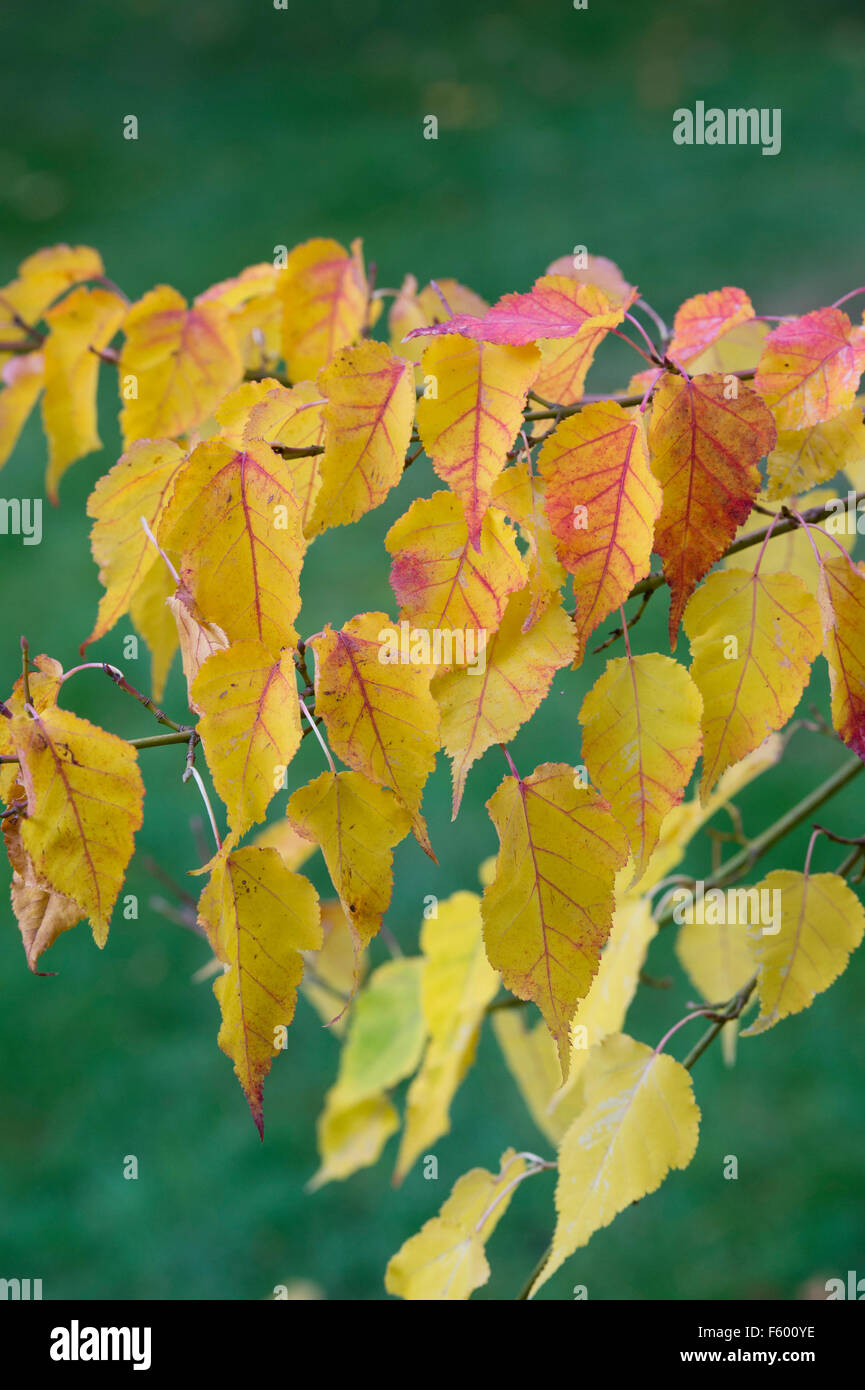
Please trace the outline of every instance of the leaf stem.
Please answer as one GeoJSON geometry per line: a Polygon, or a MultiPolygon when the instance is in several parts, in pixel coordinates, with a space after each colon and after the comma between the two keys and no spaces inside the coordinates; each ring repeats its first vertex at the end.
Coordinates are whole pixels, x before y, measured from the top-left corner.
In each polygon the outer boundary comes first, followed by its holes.
{"type": "Polygon", "coordinates": [[[317,723],[313,718],[303,698],[299,696],[299,701],[300,707],[308,722],[309,726],[320,744],[324,753],[330,768],[331,773],[336,777],[336,771],[333,759],[329,749],[318,727],[317,723]]]}

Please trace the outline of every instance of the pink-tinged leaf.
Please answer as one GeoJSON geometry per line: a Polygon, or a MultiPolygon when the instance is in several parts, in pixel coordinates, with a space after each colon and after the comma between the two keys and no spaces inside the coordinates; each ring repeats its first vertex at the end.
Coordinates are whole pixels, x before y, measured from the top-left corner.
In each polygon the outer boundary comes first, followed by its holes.
{"type": "Polygon", "coordinates": [[[865,362],[865,351],[860,337],[845,313],[834,307],[814,311],[794,320],[782,322],[768,337],[754,385],[772,409],[780,430],[798,430],[826,421],[852,405],[865,362]]]}
{"type": "Polygon", "coordinates": [[[637,291],[624,277],[616,263],[606,257],[586,254],[585,258],[586,264],[575,264],[576,257],[572,255],[561,256],[548,266],[545,273],[549,276],[561,275],[580,283],[592,285],[603,291],[614,302],[632,301],[637,291]]]}
{"type": "Polygon", "coordinates": [[[754,318],[754,310],[749,297],[744,290],[732,287],[725,287],[720,290],[694,296],[683,303],[676,314],[673,327],[673,337],[667,351],[672,360],[688,363],[735,326],[754,318]]]}
{"type": "Polygon", "coordinates": [[[581,399],[587,374],[599,345],[609,332],[621,323],[637,292],[633,290],[623,302],[614,301],[608,310],[609,302],[602,290],[591,284],[585,284],[582,296],[583,308],[590,311],[591,315],[573,337],[552,339],[543,343],[541,365],[533,389],[540,398],[564,405],[571,404],[581,399]]]}
{"type": "Polygon", "coordinates": [[[573,337],[591,320],[600,316],[614,314],[617,307],[594,286],[578,283],[564,276],[546,276],[539,278],[530,292],[506,294],[481,317],[467,314],[458,314],[442,323],[416,328],[406,335],[407,339],[425,335],[459,334],[466,338],[503,345],[527,345],[544,339],[573,337]]]}

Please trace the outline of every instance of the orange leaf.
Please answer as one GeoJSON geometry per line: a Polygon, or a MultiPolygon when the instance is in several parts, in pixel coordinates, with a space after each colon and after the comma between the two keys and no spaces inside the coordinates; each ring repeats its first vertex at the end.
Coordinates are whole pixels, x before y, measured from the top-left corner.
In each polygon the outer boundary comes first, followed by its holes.
{"type": "Polygon", "coordinates": [[[600,402],[564,419],[540,450],[539,469],[546,486],[545,507],[560,561],[573,576],[580,657],[594,628],[622,604],[635,583],[649,574],[654,525],[661,508],[661,490],[649,467],[640,415],[612,402],[600,402]]]}
{"type": "Polygon", "coordinates": [[[749,514],[761,482],[756,463],[774,447],[777,432],[769,410],[759,396],[734,378],[732,383],[722,375],[713,373],[686,379],[667,373],[655,393],[649,437],[652,470],[663,488],[663,505],[656,529],[654,548],[663,560],[664,574],[672,592],[668,631],[674,648],[683,610],[697,583],[719,558],[749,514]]]}
{"type": "Polygon", "coordinates": [[[748,295],[740,288],[726,287],[720,290],[694,296],[685,301],[677,311],[673,326],[673,337],[667,350],[670,359],[685,364],[693,360],[734,327],[754,318],[754,310],[748,295]]]}

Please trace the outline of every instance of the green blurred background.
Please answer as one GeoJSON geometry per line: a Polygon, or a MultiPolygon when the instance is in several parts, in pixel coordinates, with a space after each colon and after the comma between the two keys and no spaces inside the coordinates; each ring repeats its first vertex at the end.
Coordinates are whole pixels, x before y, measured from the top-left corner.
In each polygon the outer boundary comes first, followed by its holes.
{"type": "MultiPolygon", "coordinates": [[[[190,294],[309,236],[362,237],[382,285],[451,274],[488,297],[527,286],[549,261],[580,244],[612,257],[668,319],[685,296],[731,283],[746,287],[761,312],[780,313],[830,302],[863,281],[862,226],[865,221],[865,26],[860,3],[592,3],[579,12],[566,0],[407,4],[384,0],[290,0],[284,12],[267,0],[78,0],[77,4],[10,7],[0,21],[0,284],[36,248],[63,240],[98,246],[111,276],[134,298],[161,281],[190,294]],[[783,150],[773,159],[752,148],[680,148],[672,145],[672,110],[702,97],[709,104],[782,108],[783,150]],[[439,141],[422,139],[423,116],[439,115],[439,141]],[[122,139],[124,115],[139,116],[139,142],[122,139]]],[[[145,906],[156,887],[137,856],[128,882],[143,904],[137,923],[116,918],[103,954],[83,929],[65,935],[50,954],[56,979],[28,975],[11,911],[0,936],[0,1276],[42,1277],[45,1298],[263,1299],[289,1280],[312,1280],[325,1298],[382,1299],[386,1259],[440,1204],[456,1177],[473,1163],[494,1166],[507,1143],[547,1152],[488,1035],[454,1107],[452,1132],[438,1144],[439,1182],[425,1182],[418,1167],[398,1192],[389,1186],[395,1139],[380,1166],[308,1197],[302,1188],[316,1167],[314,1125],[339,1047],[304,1000],[266,1088],[266,1143],[260,1144],[228,1061],[215,1047],[219,1013],[209,985],[190,981],[208,954],[202,943],[145,906]],[[126,1154],[138,1155],[139,1181],[122,1178],[126,1154]]],[[[573,1284],[588,1284],[590,1298],[803,1297],[809,1282],[865,1268],[862,1192],[865,960],[861,957],[808,1012],[742,1047],[734,1071],[712,1050],[694,1071],[704,1125],[692,1166],[594,1238],[540,1295],[569,1299],[573,1284]],[[739,1181],[722,1180],[724,1155],[739,1156],[739,1181]]],[[[89,488],[118,455],[115,386],[102,380],[103,449],[66,476],[59,510],[46,507],[42,547],[0,539],[3,693],[17,676],[19,633],[70,666],[100,595],[83,513],[89,488]]],[[[450,825],[448,773],[443,757],[424,801],[441,868],[407,842],[397,851],[397,890],[388,921],[407,952],[416,948],[423,895],[476,887],[476,866],[496,845],[483,805],[504,771],[494,750],[472,771],[458,827],[450,825]]],[[[424,459],[385,506],[348,532],[331,532],[313,547],[305,574],[304,633],[376,606],[393,610],[382,539],[389,524],[435,482],[424,459]]],[[[189,820],[201,811],[193,785],[180,785],[181,755],[171,747],[143,754],[149,797],[139,846],[177,880],[198,862],[189,820]]],[[[551,1175],[524,1183],[490,1245],[492,1280],[477,1298],[512,1299],[545,1246],[553,1220],[551,1175]]],[[[783,764],[740,799],[747,829],[760,829],[842,761],[829,740],[798,733],[783,764]]],[[[547,759],[579,761],[576,711],[600,664],[563,676],[513,750],[521,769],[547,759]]],[[[628,1026],[654,1044],[691,998],[665,932],[649,955],[652,974],[676,976],[670,991],[641,990],[628,1026]]],[[[68,690],[76,709],[128,736],[153,732],[146,715],[94,672],[68,690]]],[[[4,474],[4,496],[40,496],[46,445],[32,422],[4,474]]],[[[856,782],[823,818],[841,833],[861,833],[862,785],[856,782]]],[[[617,388],[634,365],[613,347],[594,369],[589,389],[617,388]]],[[[123,622],[95,651],[145,685],[147,660],[122,662],[123,622]]],[[[656,599],[634,645],[663,651],[664,603],[656,599]]],[[[307,739],[292,772],[298,784],[321,771],[320,751],[307,739]]],[[[767,862],[801,866],[804,829],[767,862]]],[[[176,668],[164,704],[182,719],[185,694],[176,668]]],[[[825,709],[827,677],[820,662],[811,693],[825,709]]],[[[687,867],[706,869],[710,852],[704,835],[687,867]]],[[[815,867],[834,869],[840,854],[820,845],[815,867]]],[[[671,1048],[680,1057],[695,1039],[695,1024],[671,1048]]]]}

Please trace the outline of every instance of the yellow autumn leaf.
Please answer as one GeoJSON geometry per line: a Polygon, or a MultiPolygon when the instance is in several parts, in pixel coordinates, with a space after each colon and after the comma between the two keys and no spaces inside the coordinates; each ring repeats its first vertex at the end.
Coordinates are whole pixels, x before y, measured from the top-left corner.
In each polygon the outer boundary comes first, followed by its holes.
{"type": "Polygon", "coordinates": [[[161,546],[179,557],[181,579],[203,620],[219,626],[232,642],[248,638],[260,640],[274,656],[285,646],[295,647],[298,636],[293,625],[300,608],[300,575],[305,547],[290,473],[284,460],[260,442],[250,441],[240,446],[218,437],[196,446],[176,481],[174,493],[161,519],[158,537],[161,546]]]}
{"type": "Polygon", "coordinates": [[[198,730],[216,791],[225,804],[231,829],[239,836],[264,817],[270,800],[282,785],[284,773],[301,743],[301,720],[292,652],[285,651],[276,661],[258,640],[239,641],[209,656],[196,676],[190,697],[201,714],[198,730]]]}
{"type": "Polygon", "coordinates": [[[492,487],[507,462],[507,455],[522,424],[522,411],[539,366],[540,354],[534,345],[514,347],[474,341],[452,333],[435,338],[423,352],[422,367],[427,386],[416,408],[418,434],[438,476],[452,489],[464,504],[470,542],[478,550],[482,519],[489,505],[492,487]]]}
{"type": "Polygon", "coordinates": [[[572,622],[560,606],[547,608],[529,631],[523,631],[532,600],[529,590],[524,590],[511,597],[499,628],[487,637],[484,659],[436,678],[431,689],[441,709],[441,743],[453,761],[453,820],[459,811],[468,772],[475,761],[494,743],[509,743],[520,727],[533,715],[549,691],[556,672],[572,663],[577,646],[572,622]]]}
{"type": "Polygon", "coordinates": [[[499,508],[517,525],[527,548],[524,562],[528,568],[527,586],[531,596],[530,606],[523,627],[527,632],[556,599],[568,574],[556,555],[555,542],[546,513],[546,489],[543,480],[534,476],[528,463],[520,462],[507,468],[497,479],[491,495],[491,516],[499,508]]]}
{"type": "Polygon", "coordinates": [[[767,337],[754,382],[755,388],[770,407],[780,430],[798,430],[827,421],[852,406],[863,368],[861,329],[854,329],[847,314],[834,305],[813,311],[798,318],[782,319],[767,337]]]}
{"type": "MultiPolygon", "coordinates": [[[[213,419],[219,428],[218,433],[223,437],[233,442],[244,439],[246,430],[252,411],[270,392],[276,390],[287,391],[274,376],[259,379],[244,381],[223,397],[213,412],[213,419]]],[[[212,432],[208,431],[208,437],[212,437],[212,432]]]]}
{"type": "Polygon", "coordinates": [[[671,658],[656,653],[634,656],[629,655],[608,661],[605,669],[585,698],[578,717],[583,727],[583,757],[591,778],[626,831],[633,857],[635,877],[640,878],[658,841],[664,817],[682,797],[700,753],[702,700],[698,689],[684,667],[671,658]]]}
{"type": "Polygon", "coordinates": [[[494,1015],[494,1026],[505,1060],[538,1127],[557,1146],[584,1104],[583,1073],[591,1049],[606,1036],[621,1031],[638,985],[647,950],[657,931],[649,899],[625,895],[615,909],[610,936],[602,951],[598,971],[585,998],[580,1002],[571,1023],[571,1051],[568,1078],[563,1084],[554,1041],[542,1023],[529,1028],[514,1010],[497,1010],[494,1015]]]}
{"type": "MultiPolygon", "coordinates": [[[[36,968],[39,958],[54,942],[58,936],[81,921],[85,915],[78,905],[40,880],[21,841],[21,817],[6,814],[2,822],[2,831],[12,869],[11,896],[12,908],[20,929],[28,967],[35,974],[43,973],[36,968]]],[[[12,787],[11,801],[25,801],[24,787],[16,785],[12,787]]]]}
{"type": "Polygon", "coordinates": [[[758,886],[759,890],[779,895],[780,915],[780,930],[773,935],[756,926],[748,931],[757,965],[757,992],[761,1009],[756,1020],[742,1032],[742,1038],[762,1033],[786,1017],[808,1008],[818,994],[827,989],[847,967],[850,954],[860,945],[865,929],[865,910],[854,892],[840,875],[828,873],[806,875],[788,870],[774,870],[758,886]]]}
{"type": "Polygon", "coordinates": [[[315,712],[322,717],[333,751],[356,771],[393,791],[412,814],[412,828],[421,846],[433,857],[420,805],[425,782],[434,765],[439,733],[439,710],[430,692],[431,667],[421,663],[403,662],[388,635],[394,631],[385,612],[359,614],[337,631],[329,626],[306,642],[315,654],[315,712]]]}
{"type": "Polygon", "coordinates": [[[5,363],[0,371],[3,388],[0,392],[0,468],[5,464],[15,447],[21,432],[37,401],[44,384],[44,358],[42,352],[33,352],[14,357],[5,363]]]}
{"type": "Polygon", "coordinates": [[[553,1098],[561,1087],[561,1069],[556,1046],[543,1020],[535,1022],[525,1018],[525,1010],[514,1008],[494,1010],[492,1016],[493,1030],[507,1067],[537,1127],[551,1143],[558,1144],[561,1133],[550,1108],[553,1098]]]}
{"type": "Polygon", "coordinates": [[[202,424],[222,399],[242,379],[243,367],[235,336],[228,327],[224,310],[218,303],[204,302],[188,307],[184,298],[170,286],[160,285],[150,291],[129,310],[124,325],[125,338],[120,358],[121,426],[125,447],[138,438],[176,437],[202,424]]]}
{"type": "Polygon", "coordinates": [[[44,347],[45,388],[42,403],[42,417],[49,450],[46,489],[51,500],[56,502],[59,482],[68,467],[82,457],[101,448],[97,425],[97,387],[100,351],[107,346],[124,320],[127,307],[118,296],[106,290],[81,288],[75,290],[48,311],[45,316],[49,331],[44,347]]]}
{"type": "MultiPolygon", "coordinates": [[[[737,922],[699,922],[693,913],[693,920],[685,920],[679,929],[675,947],[677,958],[697,991],[699,998],[708,1003],[720,1004],[733,998],[751,978],[754,972],[753,952],[745,928],[737,922]]],[[[733,1065],[739,1019],[732,1019],[721,1031],[721,1045],[728,1065],[733,1065]]]]}
{"type": "Polygon", "coordinates": [[[399,1117],[393,1104],[385,1094],[376,1094],[350,1104],[345,1104],[336,1090],[332,1089],[327,1095],[324,1109],[317,1123],[317,1143],[321,1161],[318,1170],[306,1186],[307,1191],[314,1192],[329,1182],[344,1180],[362,1168],[375,1165],[387,1141],[399,1129],[399,1117]]]}
{"type": "Polygon", "coordinates": [[[450,1127],[449,1111],[452,1100],[475,1055],[480,1028],[487,1006],[498,992],[499,978],[487,961],[484,949],[479,894],[459,891],[437,905],[437,916],[424,920],[420,943],[423,954],[422,1007],[429,1038],[422,1063],[408,1090],[404,1130],[394,1173],[394,1183],[401,1182],[419,1155],[429,1149],[450,1127]]]}
{"type": "Polygon", "coordinates": [[[108,632],[128,609],[135,593],[155,564],[165,566],[142,524],[143,517],[152,533],[156,530],[185,457],[179,445],[168,439],[147,440],[135,442],[108,472],[99,479],[88,500],[87,511],[93,522],[90,541],[93,558],[100,567],[99,578],[106,591],[100,601],[96,622],[82,649],[108,632]]]}
{"type": "Polygon", "coordinates": [[[821,647],[820,618],[817,602],[795,576],[734,569],[712,573],[692,596],[682,617],[693,655],[691,674],[703,698],[703,769],[700,787],[704,799],[722,772],[754,749],[770,733],[784,726],[792,715],[809,678],[810,666],[821,647]]]}
{"type": "MultiPolygon", "coordinates": [[[[30,697],[28,701],[24,686],[23,675],[18,677],[9,696],[5,699],[4,704],[13,716],[24,714],[28,703],[38,712],[56,705],[63,675],[63,668],[60,662],[43,654],[32,657],[29,678],[30,697]]],[[[19,779],[18,767],[13,762],[0,765],[0,794],[6,802],[12,800],[13,790],[19,779]]],[[[0,718],[0,754],[8,755],[16,753],[13,738],[13,719],[0,718]]]]}
{"type": "Polygon", "coordinates": [[[34,717],[15,715],[11,735],[20,760],[20,777],[27,793],[27,814],[21,826],[21,842],[42,882],[76,904],[90,920],[96,945],[105,946],[111,914],[133,851],[134,835],[141,825],[144,790],[135,749],[124,740],[55,705],[47,705],[34,717]]]}
{"type": "Polygon", "coordinates": [[[324,773],[312,782],[294,792],[285,811],[296,831],[320,845],[330,876],[352,928],[359,951],[378,933],[394,887],[392,850],[411,830],[411,816],[392,793],[356,771],[335,773],[324,773]]]}
{"type": "Polygon", "coordinates": [[[557,1223],[549,1259],[533,1283],[531,1298],[571,1255],[626,1208],[658,1188],[671,1169],[687,1167],[696,1152],[700,1118],[689,1073],[668,1054],[656,1052],[626,1035],[615,1033],[593,1048],[583,1073],[585,1107],[567,1131],[559,1147],[556,1195],[557,1223]]]}
{"type": "Polygon", "coordinates": [[[261,438],[265,443],[295,451],[310,449],[310,453],[286,457],[286,463],[301,513],[301,523],[305,535],[309,536],[313,507],[321,487],[320,454],[315,451],[323,448],[325,439],[324,399],[316,383],[303,381],[290,388],[276,384],[264,395],[250,411],[244,427],[244,436],[248,439],[261,438]]]}
{"type": "Polygon", "coordinates": [[[819,600],[823,631],[823,648],[830,674],[832,723],[842,740],[865,761],[865,565],[853,563],[842,556],[823,561],[820,571],[819,600]]]}
{"type": "Polygon", "coordinates": [[[341,349],[353,343],[360,335],[366,321],[368,290],[360,240],[353,242],[350,255],[337,241],[317,237],[295,247],[280,270],[280,289],[283,305],[282,352],[291,381],[310,379],[341,349]]]}
{"type": "Polygon", "coordinates": [[[401,480],[413,425],[415,394],[410,366],[404,358],[392,356],[384,343],[367,341],[339,352],[320,373],[316,384],[327,402],[323,409],[325,451],[318,464],[321,483],[307,528],[311,536],[336,525],[348,525],[382,503],[390,490],[401,480]]]}
{"type": "MultiPolygon", "coordinates": [[[[36,252],[21,263],[15,280],[0,290],[0,340],[27,345],[27,335],[16,320],[16,316],[32,328],[41,320],[46,309],[63,293],[79,282],[104,275],[104,266],[100,253],[89,247],[60,244],[36,252]]],[[[0,363],[6,362],[8,354],[0,349],[0,363]]]]}
{"type": "Polygon", "coordinates": [[[418,498],[389,530],[384,542],[393,559],[389,579],[404,619],[429,630],[463,631],[463,653],[467,652],[466,634],[498,628],[509,594],[524,587],[528,576],[512,531],[500,513],[490,509],[484,516],[481,526],[479,552],[470,546],[462,502],[450,491],[437,491],[429,498],[418,498]]]}
{"type": "Polygon", "coordinates": [[[772,501],[784,499],[832,478],[838,472],[853,466],[865,456],[865,426],[861,407],[854,406],[828,420],[801,430],[779,431],[776,445],[767,458],[768,481],[767,496],[772,501]]]}
{"type": "Polygon", "coordinates": [[[246,268],[237,275],[214,285],[196,297],[195,305],[214,303],[225,309],[227,325],[235,337],[244,367],[249,370],[259,370],[270,361],[274,361],[280,356],[282,308],[279,292],[281,270],[272,262],[264,262],[246,268]]]}
{"type": "Polygon", "coordinates": [[[488,959],[514,994],[537,1004],[557,1044],[564,1081],[570,1057],[570,1022],[597,972],[601,950],[609,935],[614,910],[613,878],[627,856],[626,838],[605,801],[592,790],[576,786],[573,768],[560,764],[543,764],[525,779],[507,776],[486,805],[500,840],[495,879],[482,896],[484,935],[488,959]]]}
{"type": "Polygon", "coordinates": [[[514,1188],[525,1168],[524,1158],[508,1148],[502,1156],[500,1170],[494,1174],[482,1168],[471,1169],[458,1180],[437,1216],[426,1222],[417,1234],[406,1241],[388,1263],[385,1278],[386,1292],[410,1301],[459,1301],[468,1299],[473,1291],[487,1282],[490,1272],[485,1252],[486,1243],[510,1203],[514,1188]]]}
{"type": "Polygon", "coordinates": [[[276,850],[250,846],[217,855],[199,902],[198,916],[216,956],[226,968],[213,987],[223,1015],[217,1043],[233,1063],[259,1133],[263,1139],[262,1086],[280,1044],[279,1035],[293,1020],[298,987],[303,973],[302,951],[317,949],[322,943],[318,899],[313,886],[302,876],[287,869],[276,850]]]}
{"type": "Polygon", "coordinates": [[[756,777],[780,761],[784,748],[784,740],[779,734],[770,734],[760,746],[724,772],[704,802],[698,795],[673,807],[664,819],[658,843],[642,876],[631,885],[630,865],[617,876],[616,887],[617,895],[626,892],[629,897],[637,897],[648,892],[670,874],[681,863],[688,845],[699,830],[719,811],[729,804],[735,796],[756,777]]]}

